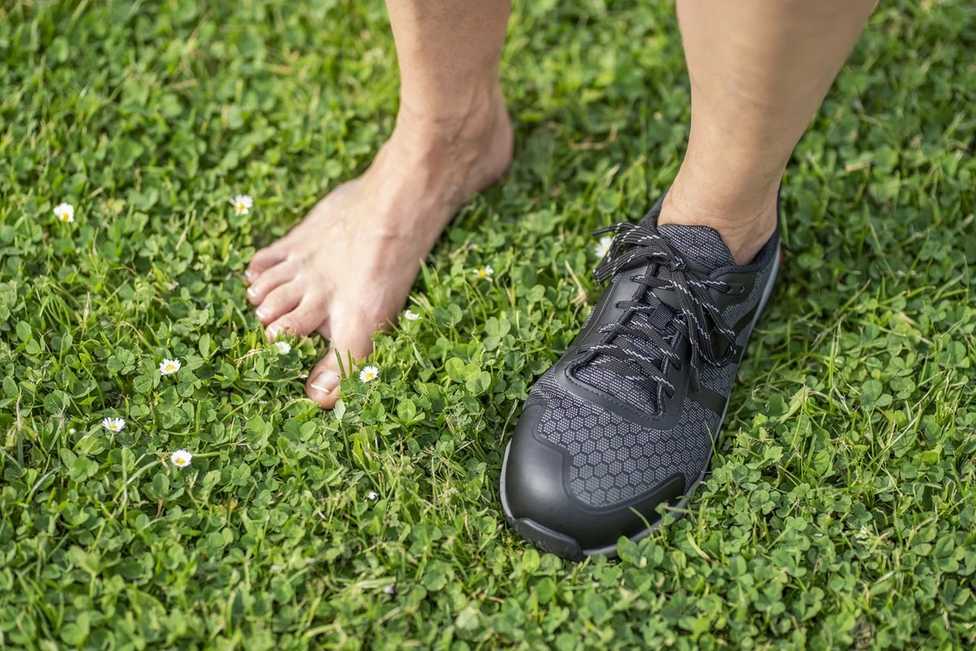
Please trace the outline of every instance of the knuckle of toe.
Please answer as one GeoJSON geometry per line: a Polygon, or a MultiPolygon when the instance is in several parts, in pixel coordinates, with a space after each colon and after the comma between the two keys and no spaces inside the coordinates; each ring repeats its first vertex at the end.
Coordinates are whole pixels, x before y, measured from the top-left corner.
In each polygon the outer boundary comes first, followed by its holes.
{"type": "Polygon", "coordinates": [[[284,333],[290,331],[290,324],[287,318],[275,318],[268,328],[276,333],[284,333]]]}

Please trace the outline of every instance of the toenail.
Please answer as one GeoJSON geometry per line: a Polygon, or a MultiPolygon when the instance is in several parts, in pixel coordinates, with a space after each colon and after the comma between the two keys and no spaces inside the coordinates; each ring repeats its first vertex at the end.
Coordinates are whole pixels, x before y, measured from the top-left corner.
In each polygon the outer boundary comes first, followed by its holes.
{"type": "Polygon", "coordinates": [[[250,270],[246,270],[244,273],[245,279],[249,281],[253,281],[253,280],[256,276],[256,274],[250,270]]]}
{"type": "Polygon", "coordinates": [[[256,296],[257,292],[255,288],[253,287],[249,287],[246,292],[247,296],[248,296],[252,298],[256,296]]]}
{"type": "Polygon", "coordinates": [[[339,382],[339,376],[333,371],[324,371],[311,384],[312,388],[325,393],[329,393],[337,387],[339,382]]]}
{"type": "Polygon", "coordinates": [[[267,317],[268,315],[268,310],[265,306],[260,306],[256,311],[257,316],[262,319],[267,317]]]}
{"type": "Polygon", "coordinates": [[[274,340],[280,335],[282,331],[282,327],[278,325],[271,325],[267,330],[267,334],[269,339],[274,340]]]}

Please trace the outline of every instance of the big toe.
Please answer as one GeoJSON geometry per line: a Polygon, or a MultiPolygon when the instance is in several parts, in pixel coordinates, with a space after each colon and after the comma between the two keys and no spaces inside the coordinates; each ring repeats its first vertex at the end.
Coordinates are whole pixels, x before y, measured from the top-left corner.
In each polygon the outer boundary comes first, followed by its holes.
{"type": "Polygon", "coordinates": [[[333,337],[329,351],[316,365],[310,373],[306,386],[306,395],[324,409],[332,409],[340,396],[339,384],[343,372],[347,375],[372,351],[371,328],[363,327],[333,333],[333,337]]]}

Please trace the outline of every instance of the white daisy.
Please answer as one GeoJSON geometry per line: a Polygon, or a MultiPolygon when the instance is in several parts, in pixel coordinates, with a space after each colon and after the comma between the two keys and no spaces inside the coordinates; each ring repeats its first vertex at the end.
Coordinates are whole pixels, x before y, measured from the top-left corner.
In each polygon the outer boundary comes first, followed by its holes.
{"type": "Polygon", "coordinates": [[[53,212],[58,220],[64,223],[72,223],[74,220],[74,207],[68,203],[61,203],[55,207],[53,212]]]}
{"type": "Polygon", "coordinates": [[[392,596],[397,594],[397,590],[395,584],[390,584],[384,588],[384,592],[388,595],[392,596]]]}
{"type": "Polygon", "coordinates": [[[492,267],[488,265],[475,269],[475,276],[480,280],[490,279],[493,275],[494,271],[492,267]]]}
{"type": "Polygon", "coordinates": [[[230,200],[236,215],[248,215],[253,205],[253,200],[251,196],[247,195],[236,195],[230,200]]]}
{"type": "Polygon", "coordinates": [[[380,373],[378,367],[370,365],[365,367],[360,371],[359,376],[360,382],[367,383],[378,379],[380,373]]]}
{"type": "Polygon", "coordinates": [[[117,418],[105,417],[101,423],[104,428],[115,433],[121,432],[125,428],[126,424],[125,420],[122,418],[117,418]]]}
{"type": "Polygon", "coordinates": [[[406,320],[411,321],[415,321],[421,318],[419,314],[409,309],[404,311],[403,316],[406,320]]]}
{"type": "Polygon", "coordinates": [[[597,258],[603,259],[612,245],[613,238],[610,236],[602,236],[594,247],[594,252],[597,258]]]}
{"type": "Polygon", "coordinates": [[[366,498],[370,501],[375,501],[377,500],[379,496],[377,492],[373,491],[369,491],[366,496],[366,498]]]}
{"type": "Polygon", "coordinates": [[[280,355],[287,355],[291,350],[291,345],[286,341],[277,341],[274,345],[275,348],[280,355]]]}
{"type": "Polygon", "coordinates": [[[181,368],[181,362],[177,359],[170,359],[166,358],[160,363],[159,370],[160,374],[163,376],[171,375],[177,373],[181,368]]]}
{"type": "Polygon", "coordinates": [[[184,449],[180,449],[175,451],[171,454],[170,461],[174,466],[181,469],[190,466],[192,459],[192,454],[188,451],[184,449]]]}

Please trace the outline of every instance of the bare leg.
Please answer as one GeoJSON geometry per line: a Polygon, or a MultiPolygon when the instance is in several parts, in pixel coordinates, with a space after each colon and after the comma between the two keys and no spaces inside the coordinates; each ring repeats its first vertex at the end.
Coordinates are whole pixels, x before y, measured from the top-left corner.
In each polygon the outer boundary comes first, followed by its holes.
{"type": "Polygon", "coordinates": [[[751,260],[771,234],[775,226],[776,192],[792,150],[814,115],[876,4],[875,0],[746,0],[729,3],[721,0],[678,0],[677,10],[691,83],[692,103],[690,136],[685,157],[663,207],[660,223],[705,224],[718,229],[739,264],[751,260]]]}
{"type": "Polygon", "coordinates": [[[348,369],[348,359],[361,360],[372,350],[371,335],[388,324],[402,307],[421,263],[454,213],[469,198],[501,177],[512,158],[512,131],[498,79],[498,67],[509,11],[509,0],[389,0],[388,5],[397,50],[401,79],[401,99],[394,132],[378,153],[368,170],[360,177],[333,190],[289,234],[255,255],[245,275],[251,284],[247,294],[271,339],[285,331],[302,336],[316,331],[331,339],[331,349],[312,371],[305,389],[309,397],[328,409],[338,400],[339,358],[348,369]]]}

